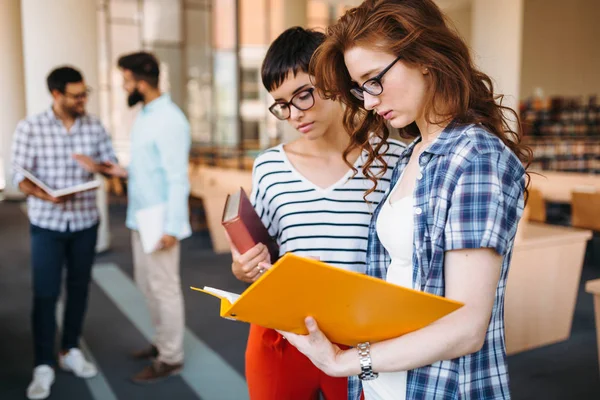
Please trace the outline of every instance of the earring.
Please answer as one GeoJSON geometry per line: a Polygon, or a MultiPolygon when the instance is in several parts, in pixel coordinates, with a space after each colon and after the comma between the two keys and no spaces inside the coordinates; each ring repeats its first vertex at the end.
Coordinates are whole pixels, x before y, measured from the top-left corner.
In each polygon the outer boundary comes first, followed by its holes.
{"type": "Polygon", "coordinates": [[[425,68],[423,72],[423,74],[428,74],[429,73],[429,69],[427,68],[425,68]]]}

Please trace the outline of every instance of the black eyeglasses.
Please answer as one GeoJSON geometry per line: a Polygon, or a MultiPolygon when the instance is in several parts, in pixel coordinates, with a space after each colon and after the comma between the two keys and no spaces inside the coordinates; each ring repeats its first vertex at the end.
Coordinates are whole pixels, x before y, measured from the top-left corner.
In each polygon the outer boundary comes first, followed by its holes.
{"type": "Polygon", "coordinates": [[[83,100],[87,98],[91,92],[93,90],[89,87],[87,87],[84,92],[78,93],[70,93],[66,91],[63,93],[66,97],[70,97],[76,100],[83,100]]]}
{"type": "Polygon", "coordinates": [[[399,56],[376,76],[364,82],[362,86],[358,87],[351,88],[350,91],[356,98],[362,101],[364,100],[364,91],[374,96],[378,96],[383,92],[383,88],[381,80],[385,74],[390,70],[401,57],[399,56]]]}
{"type": "Polygon", "coordinates": [[[313,93],[316,88],[309,88],[297,93],[291,98],[289,102],[282,101],[278,101],[269,107],[269,111],[277,118],[280,120],[285,120],[291,117],[291,111],[290,106],[293,106],[299,110],[306,111],[313,107],[315,103],[314,95],[313,93]]]}

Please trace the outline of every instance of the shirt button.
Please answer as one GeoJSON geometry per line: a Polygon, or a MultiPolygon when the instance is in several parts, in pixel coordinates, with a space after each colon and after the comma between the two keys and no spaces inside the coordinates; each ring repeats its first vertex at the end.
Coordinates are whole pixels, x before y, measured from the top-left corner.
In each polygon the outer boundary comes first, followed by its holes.
{"type": "Polygon", "coordinates": [[[421,180],[423,177],[423,175],[420,171],[417,178],[419,179],[417,180],[421,180]]]}
{"type": "Polygon", "coordinates": [[[420,215],[422,214],[422,209],[419,207],[418,206],[415,210],[415,214],[420,215]]]}

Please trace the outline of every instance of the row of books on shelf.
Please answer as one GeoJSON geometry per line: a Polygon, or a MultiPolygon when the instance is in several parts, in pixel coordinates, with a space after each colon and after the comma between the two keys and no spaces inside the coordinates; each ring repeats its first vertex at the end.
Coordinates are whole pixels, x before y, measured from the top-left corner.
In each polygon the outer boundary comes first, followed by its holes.
{"type": "Polygon", "coordinates": [[[583,139],[553,138],[538,138],[534,139],[528,136],[524,142],[532,149],[533,155],[533,160],[530,168],[541,170],[590,173],[600,173],[600,140],[583,139]]]}
{"type": "Polygon", "coordinates": [[[545,171],[570,172],[596,174],[600,174],[600,159],[596,158],[583,157],[583,158],[572,157],[564,156],[566,157],[548,158],[535,158],[530,165],[530,169],[534,170],[545,171]]]}
{"type": "Polygon", "coordinates": [[[525,136],[600,136],[600,106],[597,100],[597,96],[593,95],[585,101],[580,97],[570,97],[534,98],[523,101],[520,106],[520,114],[523,125],[523,132],[525,136]]]}
{"type": "Polygon", "coordinates": [[[564,139],[542,140],[534,140],[526,139],[525,142],[532,150],[535,158],[551,158],[559,156],[570,155],[581,157],[588,155],[591,156],[600,156],[600,140],[574,140],[564,139]]]}

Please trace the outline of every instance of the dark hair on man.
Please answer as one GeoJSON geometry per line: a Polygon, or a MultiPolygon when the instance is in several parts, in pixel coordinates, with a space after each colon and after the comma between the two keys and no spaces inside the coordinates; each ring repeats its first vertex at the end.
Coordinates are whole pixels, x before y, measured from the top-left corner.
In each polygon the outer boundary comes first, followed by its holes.
{"type": "Polygon", "coordinates": [[[72,83],[79,83],[83,81],[83,77],[80,71],[76,69],[69,66],[62,66],[64,67],[59,67],[51,71],[47,78],[47,82],[48,90],[52,93],[55,89],[64,95],[67,84],[72,83]]]}
{"type": "Polygon", "coordinates": [[[145,52],[137,52],[122,56],[118,60],[118,67],[125,70],[130,70],[136,79],[145,81],[152,87],[157,88],[159,84],[159,78],[160,72],[158,60],[153,54],[145,52]]]}
{"type": "Polygon", "coordinates": [[[290,71],[295,76],[297,73],[302,72],[308,73],[310,61],[314,52],[325,39],[325,35],[320,32],[312,30],[307,30],[301,27],[292,27],[283,32],[270,46],[263,62],[261,71],[263,84],[269,92],[278,88],[284,81],[290,71]]]}

